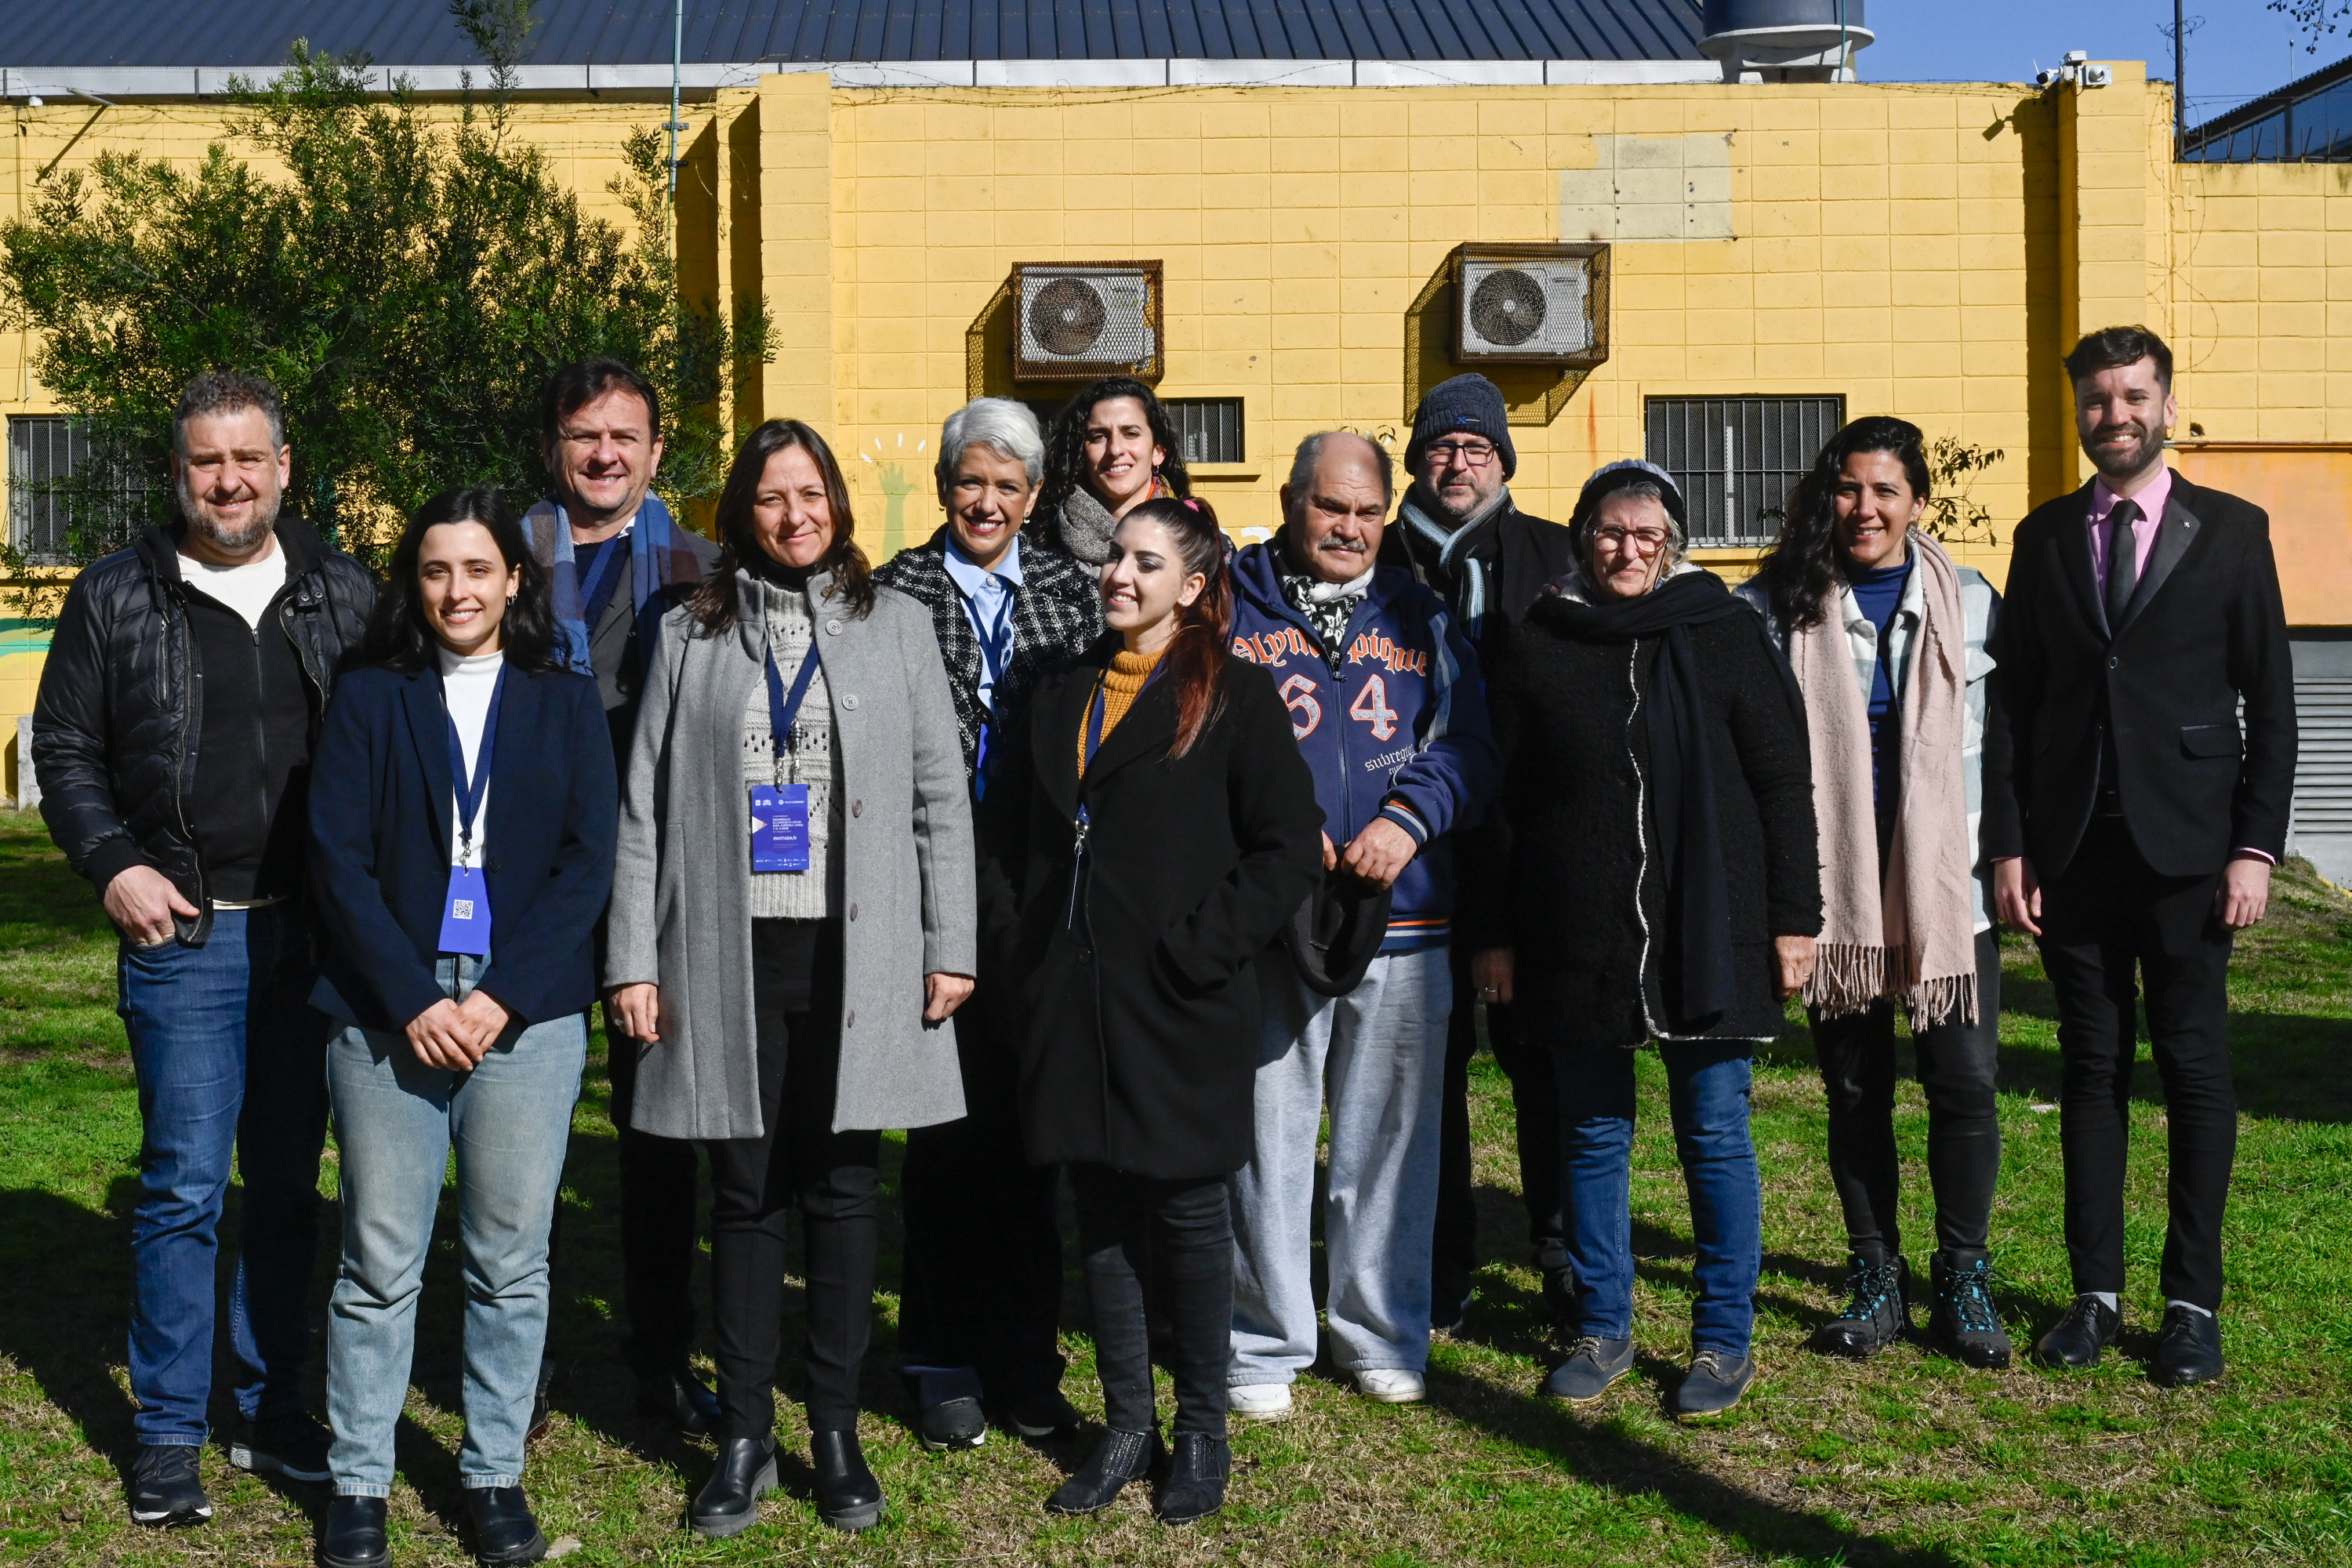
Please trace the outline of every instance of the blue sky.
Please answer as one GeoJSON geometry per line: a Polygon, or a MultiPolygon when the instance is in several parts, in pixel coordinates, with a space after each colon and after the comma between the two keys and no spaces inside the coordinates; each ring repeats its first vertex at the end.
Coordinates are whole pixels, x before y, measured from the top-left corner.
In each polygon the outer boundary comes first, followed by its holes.
{"type": "MultiPolygon", "coordinates": [[[[2052,68],[2070,49],[2084,49],[2095,59],[2145,59],[2153,77],[2172,76],[2170,46],[2171,0],[1866,0],[1866,12],[1877,42],[1858,55],[1858,74],[1865,80],[2030,80],[2035,67],[2052,68]]],[[[2187,68],[2192,124],[2352,53],[2352,36],[2343,29],[2320,37],[2317,54],[2306,54],[2292,22],[2260,0],[2182,0],[2191,22],[2187,68]]],[[[2346,0],[2328,0],[2331,11],[2346,0]]]]}

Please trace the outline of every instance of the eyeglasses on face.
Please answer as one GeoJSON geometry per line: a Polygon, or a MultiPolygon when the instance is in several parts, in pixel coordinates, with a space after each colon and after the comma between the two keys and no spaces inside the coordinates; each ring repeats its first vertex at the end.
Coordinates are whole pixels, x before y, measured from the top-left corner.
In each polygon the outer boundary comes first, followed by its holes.
{"type": "Polygon", "coordinates": [[[1629,530],[1614,527],[1596,529],[1593,535],[1596,543],[1617,549],[1630,547],[1643,555],[1654,555],[1665,547],[1671,536],[1665,531],[1649,530],[1629,530]]]}
{"type": "Polygon", "coordinates": [[[1441,441],[1431,444],[1424,451],[1441,467],[1458,462],[1469,468],[1482,468],[1494,458],[1496,448],[1492,443],[1482,441],[1441,441]]]}

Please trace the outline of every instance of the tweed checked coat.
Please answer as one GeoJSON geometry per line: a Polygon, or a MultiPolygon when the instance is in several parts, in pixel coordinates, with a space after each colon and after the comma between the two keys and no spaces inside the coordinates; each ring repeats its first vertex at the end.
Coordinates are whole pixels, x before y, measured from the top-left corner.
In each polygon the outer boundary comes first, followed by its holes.
{"type": "MultiPolygon", "coordinates": [[[[1022,581],[1013,587],[1014,656],[992,692],[999,733],[1005,733],[1039,679],[1081,656],[1103,630],[1100,597],[1095,570],[1024,533],[1020,545],[1022,581]]],[[[950,686],[968,777],[976,771],[982,723],[990,717],[978,698],[982,670],[980,642],[965,612],[960,592],[945,568],[948,529],[943,525],[925,544],[903,550],[874,573],[876,582],[916,599],[929,610],[950,686]]]]}

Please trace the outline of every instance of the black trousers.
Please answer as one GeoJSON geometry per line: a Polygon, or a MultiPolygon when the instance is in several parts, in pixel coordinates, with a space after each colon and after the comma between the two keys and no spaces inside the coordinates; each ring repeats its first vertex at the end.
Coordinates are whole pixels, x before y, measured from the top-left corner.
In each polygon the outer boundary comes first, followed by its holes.
{"type": "Polygon", "coordinates": [[[630,1127],[639,1057],[647,1047],[625,1036],[609,1006],[606,1011],[611,1118],[616,1131],[624,1305],[628,1331],[622,1346],[625,1361],[640,1378],[659,1379],[688,1363],[697,1329],[691,1279],[698,1232],[697,1204],[698,1153],[692,1141],[664,1138],[630,1127]]]}
{"type": "Polygon", "coordinates": [[[1064,1258],[1057,1205],[1060,1168],[1029,1163],[1020,1123],[1014,1022],[996,1002],[997,990],[984,983],[957,1014],[956,1029],[967,1115],[955,1122],[908,1131],[901,1182],[905,1234],[899,1340],[902,1363],[925,1405],[967,1396],[1014,1401],[1057,1388],[1066,1364],[1057,1343],[1064,1258]]]}
{"type": "Polygon", "coordinates": [[[1097,1163],[1068,1166],[1076,1202],[1084,1269],[1093,1317],[1098,1374],[1103,1386],[1108,1427],[1142,1433],[1157,1426],[1151,1369],[1155,1349],[1175,1384],[1174,1430],[1224,1435],[1233,1308],[1234,1241],[1226,1178],[1166,1180],[1130,1175],[1097,1163]]]}
{"type": "MultiPolygon", "coordinates": [[[[1442,1113],[1438,1203],[1433,1250],[1433,1309],[1448,1319],[1469,1293],[1475,1268],[1477,1219],[1469,1110],[1468,1071],[1476,1049],[1476,991],[1470,973],[1470,952],[1465,944],[1455,943],[1451,957],[1455,1005],[1449,1021],[1442,1113]]],[[[1507,1005],[1486,1006],[1490,1047],[1512,1086],[1521,1188],[1537,1268],[1547,1276],[1567,1268],[1562,1222],[1559,1094],[1551,1051],[1526,1044],[1513,1022],[1513,1009],[1507,1005]]]]}
{"type": "Polygon", "coordinates": [[[2236,1107],[2227,1042],[2227,969],[2234,937],[2212,912],[2220,876],[2163,877],[2146,865],[2118,817],[2095,816],[2071,866],[2043,884],[2042,953],[2057,997],[2062,1070],[2061,1115],[2065,1182],[2065,1231],[2075,1291],[2119,1292],[2125,1284],[2125,1182],[2130,1090],[2136,1048],[2136,1002],[2142,1003],[2167,1105],[2169,1215],[2159,1282],[2165,1298],[2217,1310],[2222,1294],[2221,1227],[2235,1149],[2236,1107]]]}
{"type": "MultiPolygon", "coordinates": [[[[1989,1225],[2001,1153],[1996,1102],[2000,968],[1998,931],[1990,929],[1976,937],[1978,1020],[1966,1024],[1957,1011],[1944,1021],[1913,1034],[1916,1067],[1929,1108],[1927,1161],[1939,1247],[1967,1260],[1989,1249],[1989,1225]]],[[[1874,1265],[1902,1251],[1897,1206],[1899,1164],[1893,1118],[1896,1076],[1895,1005],[1884,999],[1867,1012],[1826,1019],[1814,1013],[1811,1023],[1828,1106],[1828,1158],[1853,1252],[1874,1265]]]]}
{"type": "Polygon", "coordinates": [[[830,1131],[839,1059],[842,962],[839,927],[833,921],[754,921],[753,978],[762,1137],[706,1142],[713,1184],[712,1294],[721,1437],[760,1437],[773,1429],[772,1389],[780,1354],[788,1214],[797,1205],[805,1233],[808,1417],[812,1431],[854,1430],[860,1373],[870,1334],[877,1256],[879,1133],[830,1131]]]}

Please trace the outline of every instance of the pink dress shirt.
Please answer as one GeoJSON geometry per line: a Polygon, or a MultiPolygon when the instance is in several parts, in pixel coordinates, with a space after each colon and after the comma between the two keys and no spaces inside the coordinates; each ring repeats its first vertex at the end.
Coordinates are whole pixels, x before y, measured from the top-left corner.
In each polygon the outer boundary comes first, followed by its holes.
{"type": "MultiPolygon", "coordinates": [[[[2159,529],[2174,481],[2173,471],[2167,466],[2132,499],[2142,513],[2131,526],[2135,547],[2135,583],[2144,576],[2148,556],[2159,529]]],[[[2102,479],[2095,479],[2088,517],[2095,581],[2104,595],[2111,531],[2107,526],[2108,516],[2120,498],[2102,479]]]]}

